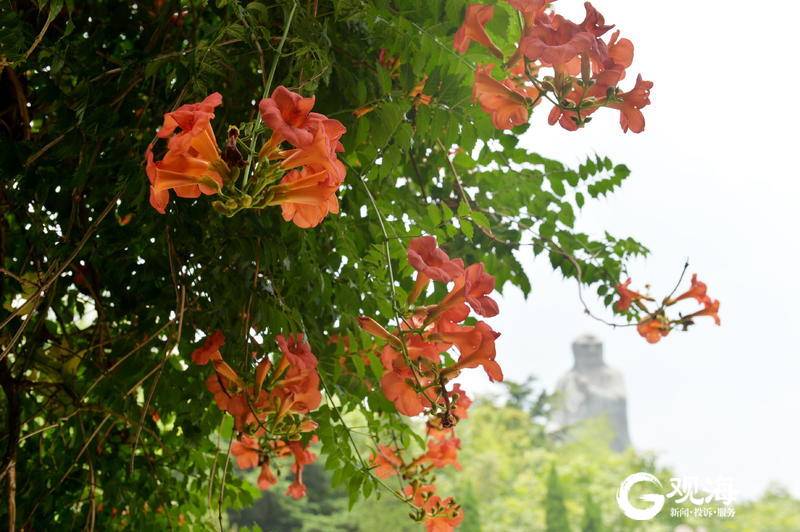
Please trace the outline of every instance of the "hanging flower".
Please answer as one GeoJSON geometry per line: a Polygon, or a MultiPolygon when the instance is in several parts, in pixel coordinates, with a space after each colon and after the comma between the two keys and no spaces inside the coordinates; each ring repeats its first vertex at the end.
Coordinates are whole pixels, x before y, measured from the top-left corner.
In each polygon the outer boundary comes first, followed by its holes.
{"type": "Polygon", "coordinates": [[[215,332],[205,338],[203,345],[195,350],[191,355],[192,361],[196,364],[201,365],[205,365],[210,361],[221,360],[221,355],[219,351],[220,347],[224,345],[225,339],[223,333],[217,329],[215,332]]]}
{"type": "Polygon", "coordinates": [[[183,105],[174,111],[164,115],[164,122],[157,135],[160,139],[168,139],[168,150],[162,160],[156,161],[153,152],[153,142],[148,146],[145,153],[146,161],[146,171],[150,184],[150,204],[159,212],[163,214],[169,201],[169,190],[174,190],[177,196],[185,198],[195,198],[203,194],[210,195],[218,193],[230,169],[222,159],[210,122],[214,117],[213,109],[221,104],[222,98],[218,93],[213,93],[200,103],[183,105]]]}
{"type": "Polygon", "coordinates": [[[485,27],[493,16],[493,6],[489,5],[475,4],[467,5],[464,21],[454,36],[454,48],[457,52],[462,54],[466,52],[471,42],[474,41],[484,46],[494,55],[502,59],[503,55],[501,51],[496,47],[486,32],[485,27]]]}
{"type": "Polygon", "coordinates": [[[616,289],[619,295],[619,300],[615,303],[614,308],[619,312],[624,312],[628,310],[633,302],[644,299],[650,299],[637,292],[633,291],[628,288],[632,281],[629,277],[624,283],[617,284],[616,289]]]}
{"type": "Polygon", "coordinates": [[[528,122],[528,106],[537,103],[539,96],[539,91],[534,87],[519,86],[510,78],[500,82],[491,76],[494,64],[478,65],[476,70],[473,88],[473,101],[477,102],[485,112],[491,115],[494,127],[498,129],[510,129],[528,122]]]}
{"type": "Polygon", "coordinates": [[[670,324],[659,317],[648,318],[640,322],[637,326],[637,330],[640,335],[647,340],[648,343],[654,344],[659,342],[662,338],[667,336],[671,329],[670,324]]]}

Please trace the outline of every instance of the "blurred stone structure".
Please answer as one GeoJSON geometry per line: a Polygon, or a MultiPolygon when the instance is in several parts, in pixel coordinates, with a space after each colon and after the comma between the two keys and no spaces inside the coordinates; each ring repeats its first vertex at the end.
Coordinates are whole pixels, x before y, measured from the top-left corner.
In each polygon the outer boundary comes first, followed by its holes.
{"type": "Polygon", "coordinates": [[[556,401],[552,419],[559,431],[568,432],[570,426],[584,420],[606,416],[614,435],[611,446],[614,451],[622,451],[630,446],[627,418],[626,395],[623,376],[620,372],[606,365],[603,358],[603,346],[600,340],[593,335],[585,334],[577,338],[572,345],[574,360],[573,368],[559,379],[556,389],[556,401]]]}

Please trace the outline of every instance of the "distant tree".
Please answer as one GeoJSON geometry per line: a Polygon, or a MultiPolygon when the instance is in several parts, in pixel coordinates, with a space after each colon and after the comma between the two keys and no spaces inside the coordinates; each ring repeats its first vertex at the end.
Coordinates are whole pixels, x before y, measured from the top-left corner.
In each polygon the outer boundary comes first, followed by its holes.
{"type": "Polygon", "coordinates": [[[564,497],[563,490],[554,464],[551,465],[547,481],[547,491],[545,501],[546,529],[549,532],[568,532],[570,529],[564,497]]]}
{"type": "Polygon", "coordinates": [[[602,532],[604,529],[601,510],[599,506],[592,496],[590,492],[587,492],[584,508],[583,520],[581,526],[581,532],[602,532]]]}

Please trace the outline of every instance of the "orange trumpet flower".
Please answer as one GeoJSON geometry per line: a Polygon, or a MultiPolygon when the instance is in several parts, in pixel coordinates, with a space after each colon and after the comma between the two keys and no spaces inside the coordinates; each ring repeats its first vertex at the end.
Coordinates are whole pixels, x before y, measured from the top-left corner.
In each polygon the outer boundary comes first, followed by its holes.
{"type": "Polygon", "coordinates": [[[503,54],[491,40],[485,29],[486,24],[490,21],[493,16],[494,7],[490,5],[474,4],[467,6],[464,20],[462,25],[457,31],[454,37],[454,48],[457,52],[462,54],[466,52],[471,42],[474,41],[486,47],[494,55],[502,60],[503,54]]]}
{"type": "Polygon", "coordinates": [[[492,64],[477,66],[473,88],[473,101],[478,102],[483,110],[492,116],[493,125],[498,129],[509,129],[527,123],[529,115],[528,106],[537,103],[539,96],[539,91],[534,87],[520,87],[510,78],[501,82],[493,78],[491,74],[493,68],[492,64]]]}

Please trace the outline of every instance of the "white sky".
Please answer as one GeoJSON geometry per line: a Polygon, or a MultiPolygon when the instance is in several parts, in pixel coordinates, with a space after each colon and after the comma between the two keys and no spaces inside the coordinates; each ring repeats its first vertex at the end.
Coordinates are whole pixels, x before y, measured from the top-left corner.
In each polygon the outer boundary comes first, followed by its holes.
{"type": "MultiPolygon", "coordinates": [[[[629,83],[639,71],[655,83],[642,135],[622,134],[616,112],[600,110],[586,130],[572,134],[546,124],[547,108],[535,110],[527,147],[575,165],[595,152],[628,165],[633,173],[621,190],[609,198],[588,202],[579,216],[579,229],[591,233],[606,229],[618,236],[634,236],[651,249],[651,257],[632,266],[635,287],[650,282],[656,295],[670,291],[687,256],[712,296],[721,300],[722,328],[705,319],[687,333],[674,333],[659,344],[651,347],[631,329],[612,330],[583,315],[574,284],[551,272],[546,257],[534,261],[528,250],[523,259],[533,276],[534,292],[526,302],[519,291],[509,287],[500,299],[501,313],[491,324],[503,334],[498,341],[498,357],[508,377],[518,381],[533,373],[549,387],[572,365],[571,340],[580,333],[592,332],[604,341],[607,363],[623,372],[627,384],[630,434],[637,449],[658,451],[662,461],[684,476],[733,477],[741,497],[755,497],[774,479],[800,496],[800,335],[796,274],[800,248],[796,231],[800,226],[798,158],[794,88],[800,86],[796,21],[800,15],[800,3],[791,0],[753,2],[712,0],[680,4],[665,1],[597,0],[594,5],[637,46],[629,83]]],[[[473,391],[497,391],[477,369],[463,379],[473,391]]],[[[580,19],[583,7],[578,0],[560,0],[555,7],[580,19]]]]}

